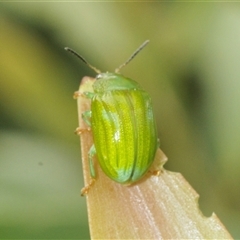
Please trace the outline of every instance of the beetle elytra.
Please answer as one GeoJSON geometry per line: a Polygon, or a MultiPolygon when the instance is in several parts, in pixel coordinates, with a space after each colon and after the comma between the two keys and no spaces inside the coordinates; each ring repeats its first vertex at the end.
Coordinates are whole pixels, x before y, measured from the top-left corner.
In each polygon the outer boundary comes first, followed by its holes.
{"type": "Polygon", "coordinates": [[[153,112],[152,101],[148,93],[135,81],[120,74],[120,69],[130,62],[147,44],[149,41],[147,40],[136,50],[126,62],[116,69],[114,73],[107,72],[103,73],[91,65],[79,54],[69,48],[64,48],[79,57],[85,63],[97,73],[96,80],[93,84],[93,92],[83,92],[84,96],[91,99],[91,109],[83,114],[83,118],[92,130],[94,144],[90,148],[88,156],[91,176],[93,180],[89,185],[82,190],[82,194],[86,194],[96,177],[96,175],[93,164],[93,156],[96,154],[101,168],[107,176],[116,182],[123,184],[127,183],[130,184],[135,182],[142,178],[149,169],[154,159],[158,146],[158,141],[156,125],[153,112]]]}

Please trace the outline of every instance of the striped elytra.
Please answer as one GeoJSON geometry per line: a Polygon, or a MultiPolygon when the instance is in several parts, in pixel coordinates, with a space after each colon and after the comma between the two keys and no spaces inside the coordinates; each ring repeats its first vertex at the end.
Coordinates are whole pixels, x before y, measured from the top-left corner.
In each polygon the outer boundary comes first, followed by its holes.
{"type": "Polygon", "coordinates": [[[98,76],[93,88],[95,93],[92,99],[91,108],[92,115],[91,124],[96,152],[100,166],[107,176],[119,183],[129,183],[137,181],[144,175],[151,165],[154,159],[157,148],[157,132],[153,112],[151,99],[148,93],[143,90],[136,82],[119,74],[109,73],[105,73],[98,76]],[[125,82],[126,87],[122,86],[122,82],[125,82]]]}

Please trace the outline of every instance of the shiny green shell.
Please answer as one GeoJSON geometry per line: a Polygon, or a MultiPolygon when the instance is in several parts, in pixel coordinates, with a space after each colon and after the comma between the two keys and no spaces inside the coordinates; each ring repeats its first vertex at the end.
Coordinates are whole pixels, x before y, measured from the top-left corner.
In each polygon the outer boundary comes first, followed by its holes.
{"type": "Polygon", "coordinates": [[[153,113],[152,102],[148,93],[142,89],[138,83],[117,73],[100,73],[97,77],[93,85],[94,93],[91,104],[91,109],[92,115],[91,120],[91,124],[96,152],[100,166],[106,175],[115,181],[121,183],[131,183],[140,179],[147,171],[151,165],[154,159],[158,145],[157,131],[153,113]]]}

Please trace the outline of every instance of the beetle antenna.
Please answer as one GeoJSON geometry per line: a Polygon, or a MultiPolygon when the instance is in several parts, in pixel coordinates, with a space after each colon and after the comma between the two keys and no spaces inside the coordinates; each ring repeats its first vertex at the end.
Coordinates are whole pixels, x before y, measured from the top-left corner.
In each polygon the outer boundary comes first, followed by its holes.
{"type": "Polygon", "coordinates": [[[135,52],[131,55],[129,59],[117,68],[115,69],[115,73],[119,73],[120,69],[127,65],[143,48],[149,43],[149,40],[146,40],[135,52]]]}
{"type": "Polygon", "coordinates": [[[79,54],[75,51],[68,47],[63,48],[67,51],[68,51],[79,58],[80,59],[90,68],[94,70],[94,71],[99,74],[102,72],[96,68],[86,61],[86,59],[85,59],[79,54]]]}

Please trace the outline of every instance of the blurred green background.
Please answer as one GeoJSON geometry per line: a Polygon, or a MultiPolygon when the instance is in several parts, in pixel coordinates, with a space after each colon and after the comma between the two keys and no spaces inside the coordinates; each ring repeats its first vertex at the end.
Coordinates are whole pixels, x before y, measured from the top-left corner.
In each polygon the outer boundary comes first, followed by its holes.
{"type": "Polygon", "coordinates": [[[66,239],[89,239],[86,205],[86,199],[80,197],[80,190],[83,185],[79,143],[79,138],[72,133],[78,124],[76,102],[72,98],[73,92],[78,89],[81,78],[86,75],[95,76],[94,72],[72,55],[64,51],[65,46],[71,47],[83,55],[90,63],[103,71],[112,71],[127,59],[134,50],[146,39],[150,39],[150,44],[126,67],[121,72],[125,75],[136,80],[149,92],[153,99],[162,149],[169,158],[166,169],[182,173],[192,186],[200,194],[199,205],[204,214],[208,217],[214,211],[232,235],[236,238],[240,238],[240,70],[240,3],[165,3],[156,3],[126,2],[50,2],[0,3],[0,195],[0,238],[45,239],[57,238],[66,239]]]}

